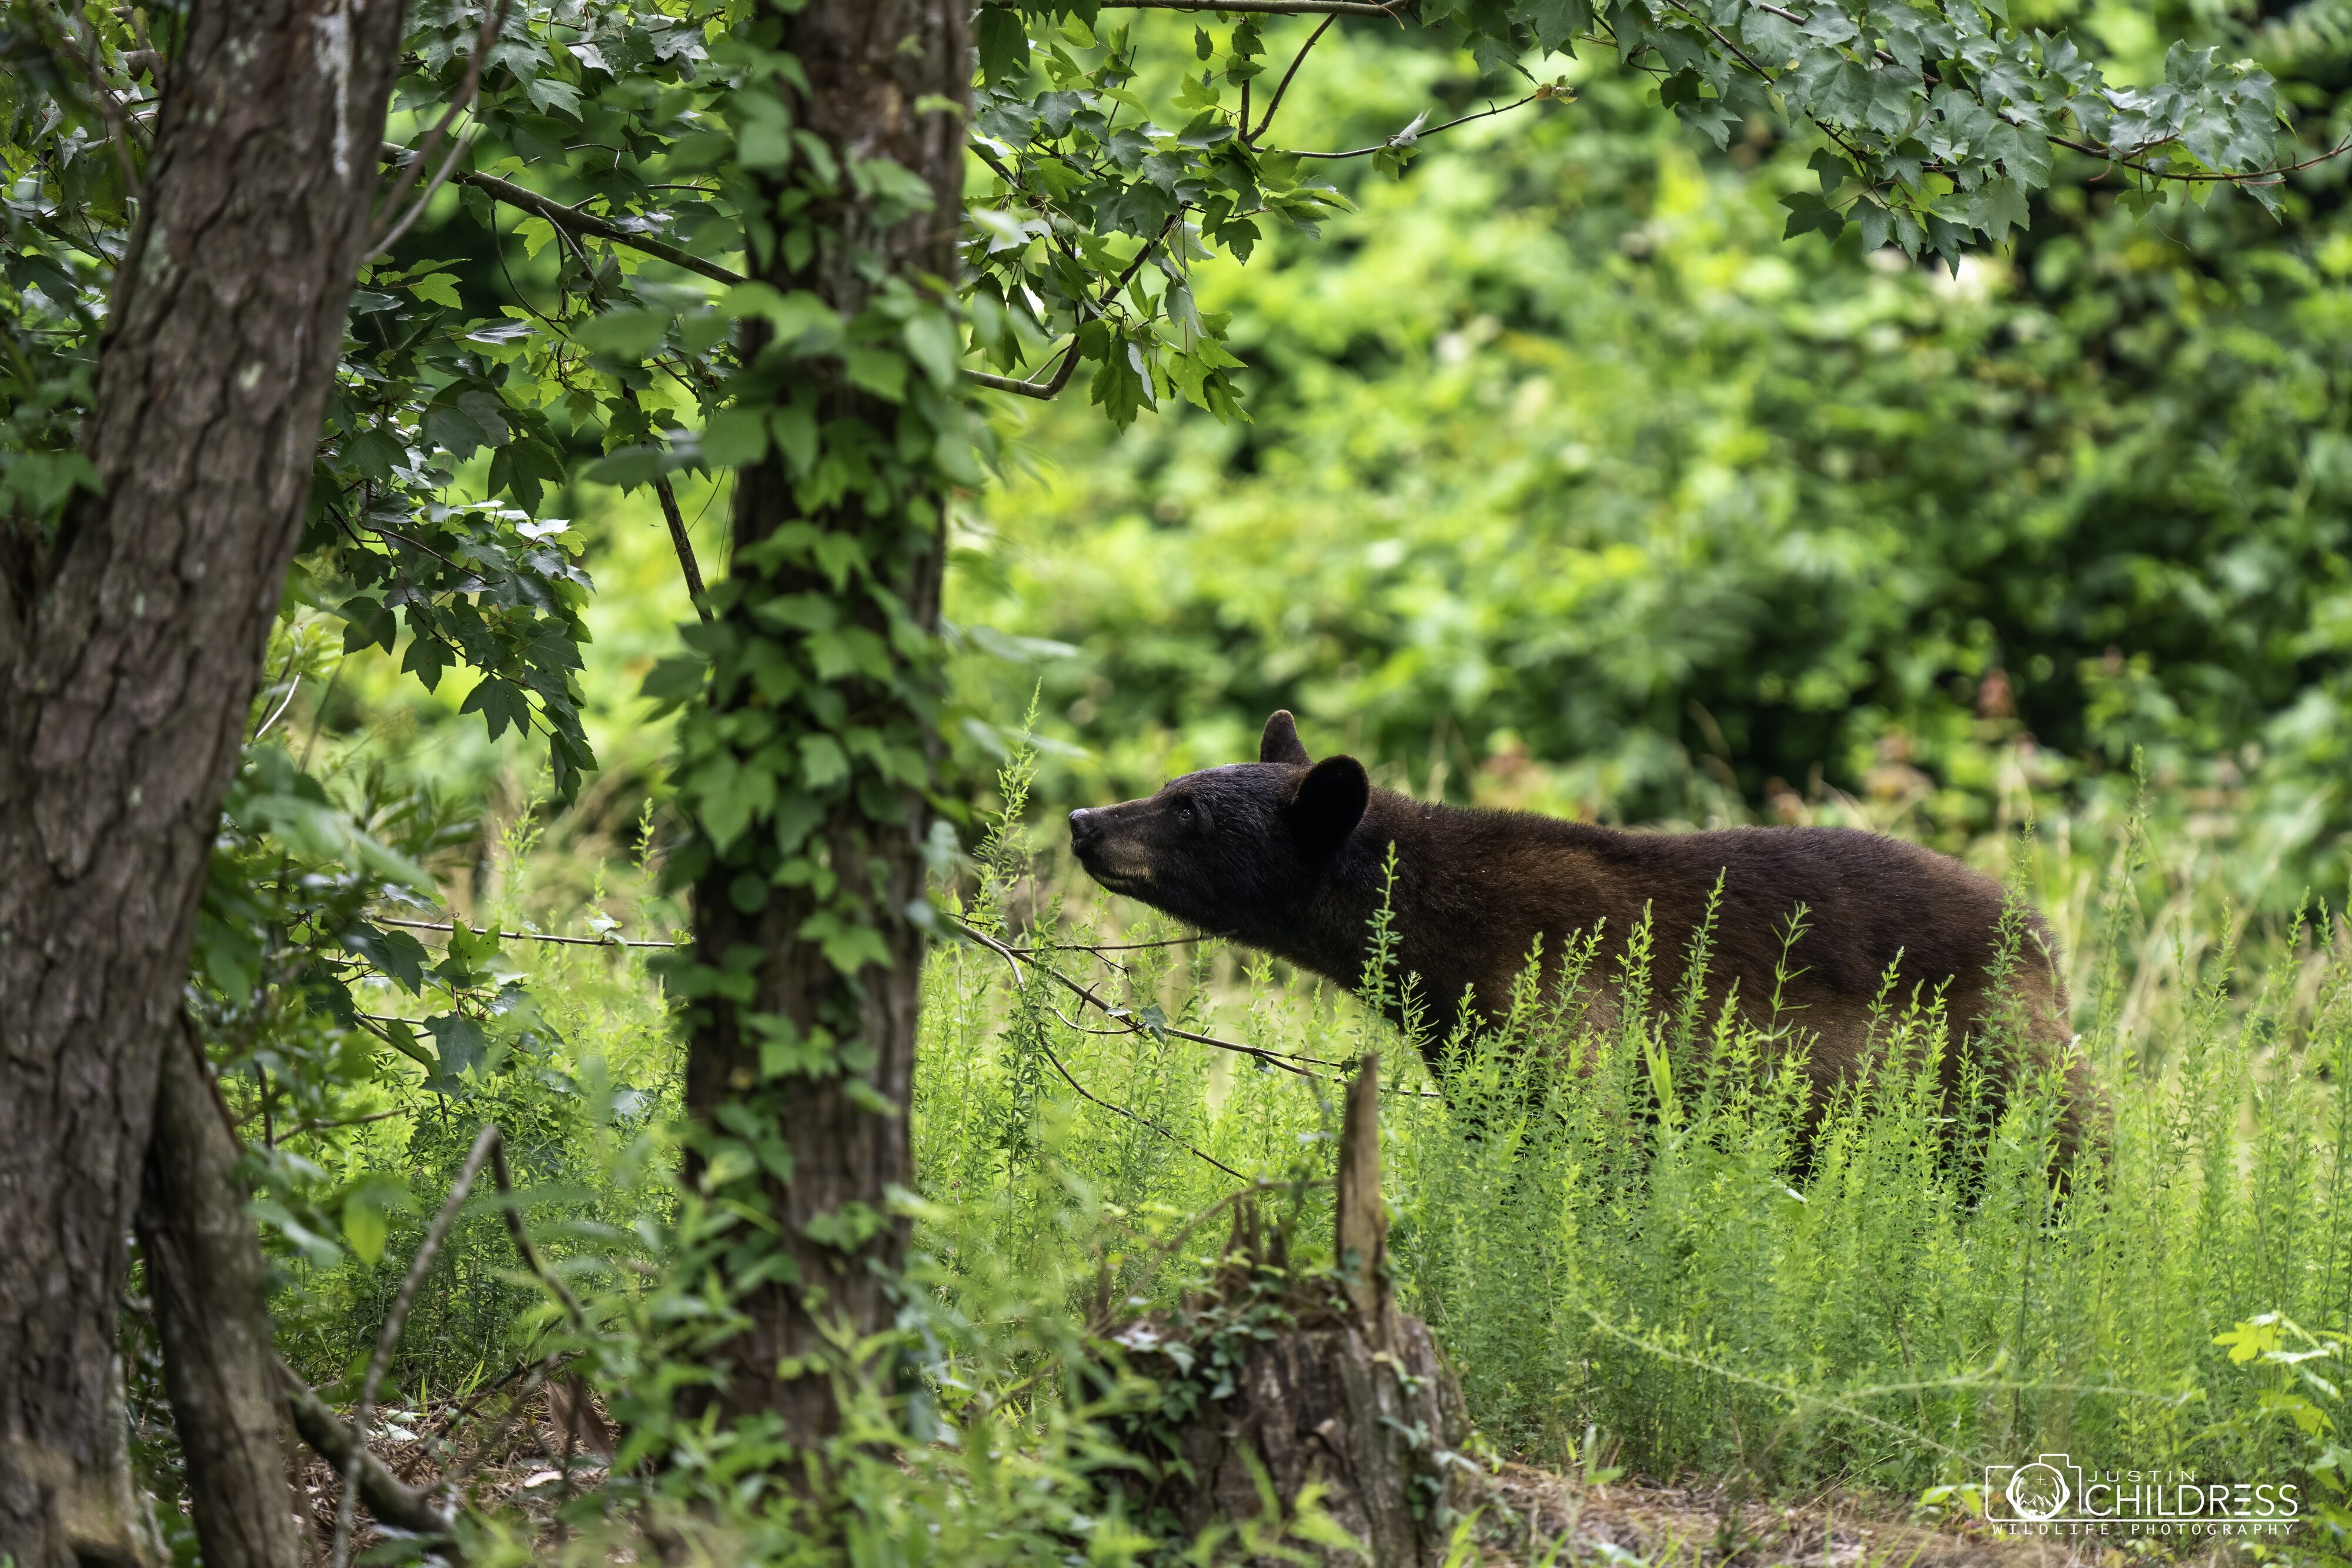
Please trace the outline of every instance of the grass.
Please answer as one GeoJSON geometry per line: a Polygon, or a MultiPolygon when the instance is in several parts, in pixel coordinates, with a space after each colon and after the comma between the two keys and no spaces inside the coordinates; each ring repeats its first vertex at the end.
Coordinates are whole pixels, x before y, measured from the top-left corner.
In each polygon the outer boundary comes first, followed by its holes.
{"type": "MultiPolygon", "coordinates": [[[[2071,818],[2001,851],[2061,936],[2077,1028],[2115,1113],[2111,1147],[2058,1194],[2044,1177],[2058,1110],[2047,1084],[1992,1108],[1937,1099],[1933,1010],[1889,999],[1874,1073],[1820,1111],[1806,1162],[1804,1089],[1777,1039],[1695,1006],[1691,954],[1635,949],[1607,1030],[1528,991],[1507,1028],[1446,1039],[1443,1092],[1407,1039],[1354,999],[1108,899],[1023,847],[1026,773],[1012,769],[998,825],[950,912],[977,936],[940,944],[927,967],[913,1125],[928,1397],[948,1419],[991,1419],[1008,1389],[1040,1425],[999,1427],[1016,1446],[1066,1420],[1050,1371],[1090,1322],[1169,1302],[1219,1239],[1184,1226],[1248,1181],[1273,1182],[1298,1238],[1327,1236],[1329,1175],[1343,1077],[1364,1051],[1381,1051],[1392,1258],[1404,1303],[1436,1329],[1486,1441],[1500,1454],[1564,1472],[1705,1479],[1733,1500],[1826,1489],[1896,1495],[1973,1513],[1985,1469],[2062,1452],[2081,1466],[2296,1484],[2305,1518],[2335,1504],[2341,1339],[2352,1327],[2352,948],[2326,915],[2266,924],[2233,904],[2216,857],[2130,813],[2071,818]]],[[[610,949],[517,946],[560,1047],[501,1074],[488,1092],[536,1186],[533,1225],[555,1254],[624,1287],[629,1228],[664,1211],[658,1121],[674,1104],[675,1044],[642,958],[610,949]]],[[[509,1362],[544,1317],[488,1210],[464,1222],[413,1322],[398,1379],[412,1395],[471,1386],[509,1362]]],[[[346,1260],[306,1277],[296,1349],[322,1381],[362,1354],[428,1204],[401,1217],[378,1266],[346,1260]]],[[[580,923],[579,883],[652,935],[667,915],[631,872],[536,873],[524,834],[475,916],[580,923]]],[[[403,1173],[429,1196],[461,1154],[478,1106],[457,1121],[429,1111],[352,1130],[334,1145],[342,1170],[403,1173]]]]}
{"type": "Polygon", "coordinates": [[[1696,1010],[1690,955],[1635,950],[1607,1030],[1527,993],[1509,1027],[1447,1040],[1444,1094],[1418,1067],[1419,1051],[1350,999],[1205,943],[1125,946],[1178,936],[1013,855],[1000,833],[969,919],[1089,988],[1101,1008],[976,944],[943,946],[929,968],[915,1128],[926,1193],[991,1211],[985,1238],[932,1237],[951,1268],[959,1243],[1003,1249],[1065,1284],[1073,1311],[1118,1296],[1152,1301],[1150,1241],[1237,1184],[1327,1174],[1337,1106],[1333,1068],[1283,1069],[1382,1051],[1394,1258],[1407,1303],[1437,1329],[1486,1437],[1512,1456],[1568,1469],[1598,1446],[1640,1475],[1720,1477],[1763,1491],[1837,1485],[1922,1495],[1961,1508],[1986,1469],[2063,1452],[2083,1466],[2298,1484],[2305,1514],[2332,1500],[2339,1335],[2352,1328],[2352,964],[2341,924],[2319,914],[2265,930],[2231,906],[2194,845],[2178,851],[2127,815],[2068,824],[2066,853],[2026,843],[2014,872],[2062,931],[2082,1044],[2114,1106],[2112,1145],[2061,1194],[2044,1177],[2059,1110],[2047,1082],[2001,1106],[1941,1103],[1930,1047],[1941,1017],[1889,1000],[1874,1073],[1824,1108],[1806,1166],[1802,1082],[1764,1031],[1696,1010]],[[1215,1036],[1262,1057],[1188,1042],[1172,1031],[1215,1036]]]}

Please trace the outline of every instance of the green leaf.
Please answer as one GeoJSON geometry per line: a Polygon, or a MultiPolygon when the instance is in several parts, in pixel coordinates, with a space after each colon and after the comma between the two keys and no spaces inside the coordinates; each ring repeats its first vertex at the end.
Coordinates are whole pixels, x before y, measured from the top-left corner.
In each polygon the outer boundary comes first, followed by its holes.
{"type": "Polygon", "coordinates": [[[489,737],[495,741],[509,725],[520,732],[529,729],[530,706],[523,692],[509,681],[492,675],[480,682],[461,706],[460,713],[481,712],[485,716],[489,737]]]}
{"type": "Polygon", "coordinates": [[[387,1218],[364,1187],[347,1195],[341,1207],[342,1230],[353,1254],[362,1262],[373,1267],[381,1261],[388,1229],[387,1218]]]}
{"type": "Polygon", "coordinates": [[[845,373],[851,383],[892,402],[903,402],[906,395],[908,362],[905,356],[893,350],[876,349],[851,349],[845,356],[845,373]]]}
{"type": "Polygon", "coordinates": [[[721,467],[744,467],[757,463],[765,455],[768,444],[766,424],[762,411],[753,408],[729,408],[709,417],[702,436],[702,450],[707,460],[721,467]]]}
{"type": "Polygon", "coordinates": [[[604,358],[630,364],[638,364],[653,354],[665,340],[671,319],[669,314],[647,309],[618,309],[601,314],[572,329],[572,341],[604,358]]]}
{"type": "Polygon", "coordinates": [[[799,746],[802,766],[801,783],[809,789],[824,789],[847,777],[849,772],[848,759],[841,746],[832,736],[821,733],[802,737],[799,746]]]}
{"type": "Polygon", "coordinates": [[[926,308],[910,318],[902,328],[902,338],[908,350],[936,387],[948,391],[956,384],[961,347],[955,324],[944,309],[926,308]]]}
{"type": "Polygon", "coordinates": [[[1011,6],[989,5],[978,10],[976,31],[980,66],[988,85],[996,88],[1028,75],[1031,47],[1024,16],[1011,6]]]}
{"type": "Polygon", "coordinates": [[[461,305],[456,276],[446,273],[431,273],[415,279],[409,286],[410,292],[420,300],[455,309],[461,305]]]}
{"type": "Polygon", "coordinates": [[[488,1051],[488,1037],[476,1020],[453,1012],[426,1019],[423,1028],[435,1038],[440,1070],[441,1088],[455,1085],[466,1071],[479,1071],[488,1051]]]}

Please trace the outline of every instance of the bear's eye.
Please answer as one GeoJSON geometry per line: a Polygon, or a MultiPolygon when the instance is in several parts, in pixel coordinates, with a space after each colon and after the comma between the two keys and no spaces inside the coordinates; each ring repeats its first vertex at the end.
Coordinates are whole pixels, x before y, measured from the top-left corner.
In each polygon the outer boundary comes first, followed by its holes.
{"type": "Polygon", "coordinates": [[[1192,802],[1186,799],[1180,798],[1173,807],[1173,811],[1178,820],[1190,823],[1197,819],[1197,811],[1192,802]]]}

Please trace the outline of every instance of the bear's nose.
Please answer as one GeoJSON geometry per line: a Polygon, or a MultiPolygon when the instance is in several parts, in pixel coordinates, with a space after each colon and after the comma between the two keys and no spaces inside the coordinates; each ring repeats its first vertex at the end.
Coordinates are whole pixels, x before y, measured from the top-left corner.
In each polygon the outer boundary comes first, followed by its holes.
{"type": "Polygon", "coordinates": [[[1068,818],[1073,849],[1083,848],[1087,841],[1094,836],[1097,827],[1096,812],[1086,808],[1071,810],[1068,818]]]}

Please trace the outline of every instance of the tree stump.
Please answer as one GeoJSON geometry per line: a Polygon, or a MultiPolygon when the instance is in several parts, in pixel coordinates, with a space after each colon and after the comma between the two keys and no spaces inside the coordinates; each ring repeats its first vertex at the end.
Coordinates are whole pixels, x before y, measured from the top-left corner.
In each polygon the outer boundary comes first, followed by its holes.
{"type": "Polygon", "coordinates": [[[1458,1385],[1422,1322],[1396,1312],[1385,1267],[1385,1212],[1379,1195],[1377,1061],[1368,1054],[1348,1093],[1337,1183],[1337,1278],[1292,1276],[1283,1266],[1283,1239],[1264,1249],[1245,1204],[1237,1208],[1234,1239],[1218,1283],[1192,1313],[1139,1322],[1119,1337],[1156,1375],[1178,1384],[1213,1378],[1216,1389],[1172,1420],[1164,1417],[1144,1434],[1158,1474],[1144,1500],[1193,1536],[1220,1526],[1240,1531],[1242,1552],[1285,1527],[1282,1543],[1335,1563],[1361,1561],[1354,1551],[1296,1527],[1302,1493],[1318,1487],[1320,1512],[1346,1531],[1377,1568],[1423,1568],[1439,1562],[1476,1467],[1455,1452],[1470,1433],[1458,1385]],[[1282,1325],[1274,1332],[1225,1331],[1210,1355],[1200,1329],[1221,1311],[1250,1312],[1249,1322],[1282,1325]]]}

